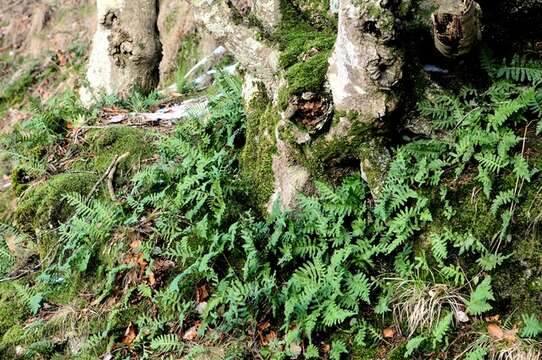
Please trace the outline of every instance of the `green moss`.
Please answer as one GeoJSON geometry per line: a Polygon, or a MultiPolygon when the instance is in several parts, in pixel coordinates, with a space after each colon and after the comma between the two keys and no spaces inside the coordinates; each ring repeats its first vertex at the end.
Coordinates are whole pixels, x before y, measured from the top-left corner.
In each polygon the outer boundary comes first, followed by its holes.
{"type": "Polygon", "coordinates": [[[406,343],[401,344],[401,345],[394,348],[387,354],[386,359],[387,360],[403,360],[405,359],[404,355],[406,348],[406,343]]]}
{"type": "MultiPolygon", "coordinates": [[[[332,139],[320,138],[314,143],[299,149],[296,155],[297,161],[309,170],[311,174],[317,178],[325,179],[333,181],[336,177],[333,173],[333,169],[354,164],[359,171],[359,162],[365,154],[370,153],[373,146],[371,141],[375,140],[375,135],[371,126],[364,123],[353,114],[351,114],[355,120],[349,120],[351,125],[347,133],[332,139]],[[368,145],[371,148],[367,149],[368,145]]],[[[337,122],[341,114],[336,114],[333,122],[337,122]]],[[[338,174],[339,177],[343,174],[338,174]]]]}
{"type": "Polygon", "coordinates": [[[175,80],[178,92],[187,93],[191,91],[190,85],[185,78],[185,76],[188,72],[197,62],[200,57],[199,50],[199,46],[200,38],[198,33],[194,32],[184,37],[179,51],[178,60],[178,66],[175,75],[175,80]]]}
{"type": "Polygon", "coordinates": [[[276,112],[266,94],[265,89],[262,88],[256,97],[252,100],[248,106],[246,129],[246,143],[243,149],[240,160],[241,172],[250,185],[249,187],[256,203],[260,206],[264,206],[269,199],[273,192],[274,186],[274,178],[272,168],[272,157],[276,150],[274,139],[274,131],[279,118],[276,112]]]}
{"type": "MultiPolygon", "coordinates": [[[[43,242],[42,247],[48,247],[54,240],[42,232],[56,227],[70,216],[71,212],[64,197],[67,193],[77,193],[84,196],[88,194],[93,186],[108,168],[115,157],[126,153],[130,153],[129,157],[119,164],[115,173],[115,190],[126,185],[138,162],[151,155],[153,151],[152,140],[155,138],[153,134],[143,130],[126,127],[114,127],[110,128],[94,130],[88,133],[85,139],[85,143],[71,150],[80,152],[76,159],[67,172],[53,176],[43,182],[31,186],[20,198],[15,214],[16,221],[26,232],[39,234],[43,242]]],[[[107,192],[105,182],[99,190],[98,195],[105,196],[107,192]]]]}
{"type": "Polygon", "coordinates": [[[103,129],[99,129],[89,132],[85,139],[85,144],[81,147],[82,152],[79,160],[74,164],[73,168],[76,169],[92,171],[98,174],[105,172],[115,157],[127,153],[131,154],[117,167],[116,177],[125,178],[134,167],[137,162],[142,160],[146,157],[151,156],[154,150],[153,142],[156,140],[156,133],[146,130],[123,126],[103,129]]]}
{"type": "Polygon", "coordinates": [[[24,304],[19,301],[19,297],[12,286],[7,283],[0,283],[0,334],[5,334],[10,328],[14,326],[28,314],[28,309],[24,304]]]}
{"type": "Polygon", "coordinates": [[[290,94],[300,94],[304,92],[317,92],[321,90],[328,68],[328,59],[331,54],[331,50],[325,50],[327,51],[320,52],[309,59],[305,61],[298,62],[289,68],[286,73],[286,78],[288,82],[290,94]]]}
{"type": "Polygon", "coordinates": [[[377,358],[378,353],[378,349],[372,348],[354,346],[352,350],[352,360],[373,360],[377,358]]]}
{"type": "Polygon", "coordinates": [[[14,325],[5,332],[0,340],[0,358],[7,359],[12,359],[17,357],[15,350],[15,348],[19,343],[22,338],[24,338],[24,331],[21,325],[14,325]]]}
{"type": "Polygon", "coordinates": [[[337,23],[337,16],[331,13],[330,8],[330,0],[292,0],[292,2],[297,9],[306,16],[312,25],[319,29],[332,27],[336,29],[337,23]]]}
{"type": "Polygon", "coordinates": [[[302,15],[294,8],[290,2],[283,0],[281,4],[282,20],[273,36],[279,44],[279,48],[281,51],[280,62],[280,66],[286,70],[286,78],[288,81],[288,96],[300,94],[307,91],[317,92],[322,89],[324,83],[328,65],[328,60],[335,42],[336,33],[332,26],[324,29],[317,29],[304,19],[302,15]]]}
{"type": "Polygon", "coordinates": [[[64,195],[73,192],[81,194],[86,194],[91,189],[93,184],[97,181],[98,177],[92,174],[84,173],[63,173],[52,177],[45,182],[35,185],[28,190],[19,200],[15,215],[16,221],[21,228],[30,233],[33,232],[38,233],[55,227],[68,218],[71,212],[71,210],[64,199],[64,195]]]}

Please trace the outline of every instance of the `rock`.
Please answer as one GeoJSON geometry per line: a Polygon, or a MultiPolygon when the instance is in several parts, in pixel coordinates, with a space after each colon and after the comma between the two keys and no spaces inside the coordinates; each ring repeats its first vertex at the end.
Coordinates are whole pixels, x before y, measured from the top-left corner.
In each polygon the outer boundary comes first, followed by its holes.
{"type": "Polygon", "coordinates": [[[336,110],[343,111],[358,111],[368,122],[372,122],[385,116],[396,108],[397,100],[393,90],[402,77],[402,68],[403,62],[397,50],[388,45],[389,41],[395,38],[394,15],[390,10],[383,8],[378,0],[369,0],[362,2],[351,0],[340,1],[338,35],[332,57],[329,61],[330,65],[327,74],[332,92],[336,110]]]}

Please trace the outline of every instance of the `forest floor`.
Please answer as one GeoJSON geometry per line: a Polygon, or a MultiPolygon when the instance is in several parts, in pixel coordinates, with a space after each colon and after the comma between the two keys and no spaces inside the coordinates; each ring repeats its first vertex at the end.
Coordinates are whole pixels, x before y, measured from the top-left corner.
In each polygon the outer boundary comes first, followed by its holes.
{"type": "Polygon", "coordinates": [[[92,20],[89,1],[47,2],[42,12],[29,10],[31,1],[8,1],[0,10],[0,176],[0,358],[67,359],[169,358],[174,359],[283,359],[287,358],[368,359],[540,359],[542,351],[542,60],[521,56],[503,61],[485,53],[475,63],[485,72],[454,79],[455,90],[427,92],[416,106],[416,117],[429,124],[431,135],[403,132],[392,149],[393,158],[381,193],[377,200],[356,170],[337,180],[317,179],[312,193],[301,195],[294,211],[262,211],[252,184],[240,168],[248,147],[247,125],[254,114],[245,111],[239,77],[219,76],[211,87],[197,93],[167,95],[157,92],[145,96],[135,93],[127,99],[106,97],[89,109],[80,105],[76,91],[84,76],[92,20]],[[178,112],[171,120],[163,120],[170,112],[178,112]]]}

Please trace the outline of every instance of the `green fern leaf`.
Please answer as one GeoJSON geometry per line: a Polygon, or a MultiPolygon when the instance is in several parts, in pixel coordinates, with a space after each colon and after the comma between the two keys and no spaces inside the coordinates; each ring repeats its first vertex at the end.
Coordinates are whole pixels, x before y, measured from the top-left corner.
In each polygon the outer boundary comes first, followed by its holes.
{"type": "Polygon", "coordinates": [[[484,360],[486,359],[486,355],[488,355],[488,350],[484,347],[477,347],[477,348],[473,350],[468,352],[465,356],[464,360],[484,360]]]}
{"type": "Polygon", "coordinates": [[[167,352],[177,351],[182,349],[183,345],[182,343],[175,334],[167,334],[156,337],[156,338],[151,340],[150,346],[152,350],[156,351],[167,352]]]}
{"type": "Polygon", "coordinates": [[[332,360],[340,360],[341,356],[341,354],[348,353],[348,350],[346,345],[344,341],[340,340],[332,340],[331,350],[329,354],[329,359],[332,360]]]}
{"type": "Polygon", "coordinates": [[[513,189],[509,189],[511,190],[502,191],[497,195],[491,206],[491,214],[496,215],[500,207],[504,205],[512,203],[515,198],[515,194],[513,189]]]}
{"type": "Polygon", "coordinates": [[[525,338],[534,338],[538,336],[542,331],[542,322],[538,318],[538,317],[533,314],[522,314],[523,326],[521,332],[521,336],[525,338]]]}
{"type": "Polygon", "coordinates": [[[491,277],[486,277],[476,288],[471,294],[469,301],[467,303],[467,310],[470,314],[475,315],[480,315],[483,313],[492,309],[492,306],[488,302],[492,300],[495,300],[491,286],[491,277]]]}
{"type": "Polygon", "coordinates": [[[406,350],[404,354],[404,358],[410,358],[414,351],[418,349],[427,338],[424,336],[418,336],[409,340],[406,345],[406,350]]]}
{"type": "Polygon", "coordinates": [[[437,344],[441,343],[443,341],[446,334],[449,330],[452,324],[453,318],[453,314],[452,312],[448,312],[445,316],[441,318],[435,327],[432,332],[433,338],[433,348],[436,348],[437,344]]]}

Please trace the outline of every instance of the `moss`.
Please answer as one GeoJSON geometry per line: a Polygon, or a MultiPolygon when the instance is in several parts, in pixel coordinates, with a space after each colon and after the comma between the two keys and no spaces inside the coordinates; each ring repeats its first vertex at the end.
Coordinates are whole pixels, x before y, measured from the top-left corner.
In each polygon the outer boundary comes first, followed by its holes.
{"type": "Polygon", "coordinates": [[[67,205],[64,195],[71,193],[86,194],[91,189],[93,184],[97,181],[98,177],[92,174],[84,173],[63,173],[52,177],[46,181],[30,188],[19,200],[15,215],[16,222],[21,228],[30,233],[32,232],[39,233],[57,226],[69,217],[71,210],[67,205]]]}
{"type": "MultiPolygon", "coordinates": [[[[154,149],[152,145],[153,135],[147,131],[126,127],[115,127],[106,129],[100,129],[89,132],[85,138],[84,144],[71,150],[81,151],[67,172],[53,176],[43,182],[31,186],[20,198],[15,214],[15,221],[27,232],[39,234],[43,242],[42,247],[47,247],[53,239],[46,236],[43,232],[56,227],[70,216],[71,212],[64,197],[67,193],[77,193],[81,195],[87,195],[99,178],[107,169],[115,157],[129,152],[130,156],[118,166],[115,176],[115,190],[127,184],[136,164],[144,158],[150,156],[154,149]]],[[[104,184],[99,195],[105,196],[107,192],[104,184]]]]}
{"type": "Polygon", "coordinates": [[[5,332],[0,340],[0,358],[8,359],[12,359],[18,357],[15,352],[15,348],[19,343],[22,338],[24,338],[24,331],[21,325],[18,324],[11,327],[5,332]]]}
{"type": "Polygon", "coordinates": [[[406,343],[401,344],[401,345],[394,348],[387,354],[386,359],[387,360],[404,360],[405,358],[404,354],[406,349],[406,343]]]}
{"type": "Polygon", "coordinates": [[[246,142],[242,152],[240,160],[241,172],[250,185],[250,191],[256,203],[260,206],[264,206],[269,199],[273,192],[274,186],[274,178],[272,168],[272,157],[276,150],[274,139],[274,133],[276,125],[279,119],[277,114],[266,94],[265,89],[261,88],[256,97],[252,100],[248,106],[246,129],[246,142]]]}
{"type": "Polygon", "coordinates": [[[317,29],[304,19],[297,9],[294,8],[290,2],[283,0],[281,4],[282,20],[273,36],[279,44],[279,48],[281,51],[280,62],[280,66],[286,70],[286,78],[288,81],[288,97],[292,95],[297,95],[307,91],[316,92],[321,90],[325,82],[325,78],[328,66],[328,60],[335,42],[336,33],[332,26],[324,29],[317,29]]]}
{"type": "Polygon", "coordinates": [[[364,347],[354,346],[352,350],[352,355],[351,359],[354,360],[373,360],[378,358],[378,349],[364,347]]]}
{"type": "Polygon", "coordinates": [[[14,326],[26,316],[28,315],[27,307],[21,302],[18,300],[20,299],[12,286],[7,283],[0,283],[0,334],[5,334],[10,328],[14,326]]]}
{"type": "MultiPolygon", "coordinates": [[[[344,174],[340,173],[334,174],[333,171],[337,169],[354,170],[349,168],[354,167],[359,171],[359,160],[372,149],[366,149],[376,137],[374,132],[370,125],[364,123],[353,114],[351,114],[355,120],[349,120],[351,125],[346,134],[343,134],[332,139],[321,138],[309,145],[299,149],[296,155],[297,161],[306,168],[317,178],[333,181],[344,174]]],[[[336,114],[334,122],[340,117],[340,114],[336,114]]]]}
{"type": "Polygon", "coordinates": [[[326,50],[315,55],[306,61],[298,62],[289,68],[286,73],[286,78],[288,82],[290,94],[300,94],[304,92],[317,92],[321,90],[328,68],[328,59],[331,54],[331,50],[326,50]]]}
{"type": "Polygon", "coordinates": [[[118,166],[116,176],[125,177],[129,171],[133,169],[135,163],[147,156],[151,156],[154,151],[154,147],[153,143],[156,138],[156,133],[146,130],[129,127],[113,127],[105,129],[99,129],[89,132],[85,139],[85,143],[82,148],[82,152],[79,161],[74,164],[74,169],[88,170],[101,174],[106,171],[113,160],[115,156],[119,156],[125,153],[130,153],[130,156],[118,166]]]}
{"type": "Polygon", "coordinates": [[[198,33],[194,32],[184,37],[179,51],[178,60],[178,66],[175,75],[175,80],[178,92],[187,93],[191,91],[190,84],[185,80],[185,76],[188,72],[197,62],[200,57],[199,48],[200,37],[198,33]]]}
{"type": "Polygon", "coordinates": [[[312,25],[319,29],[323,29],[331,27],[336,28],[337,24],[337,16],[331,13],[330,8],[330,0],[292,0],[292,2],[297,9],[306,16],[312,25]]]}

